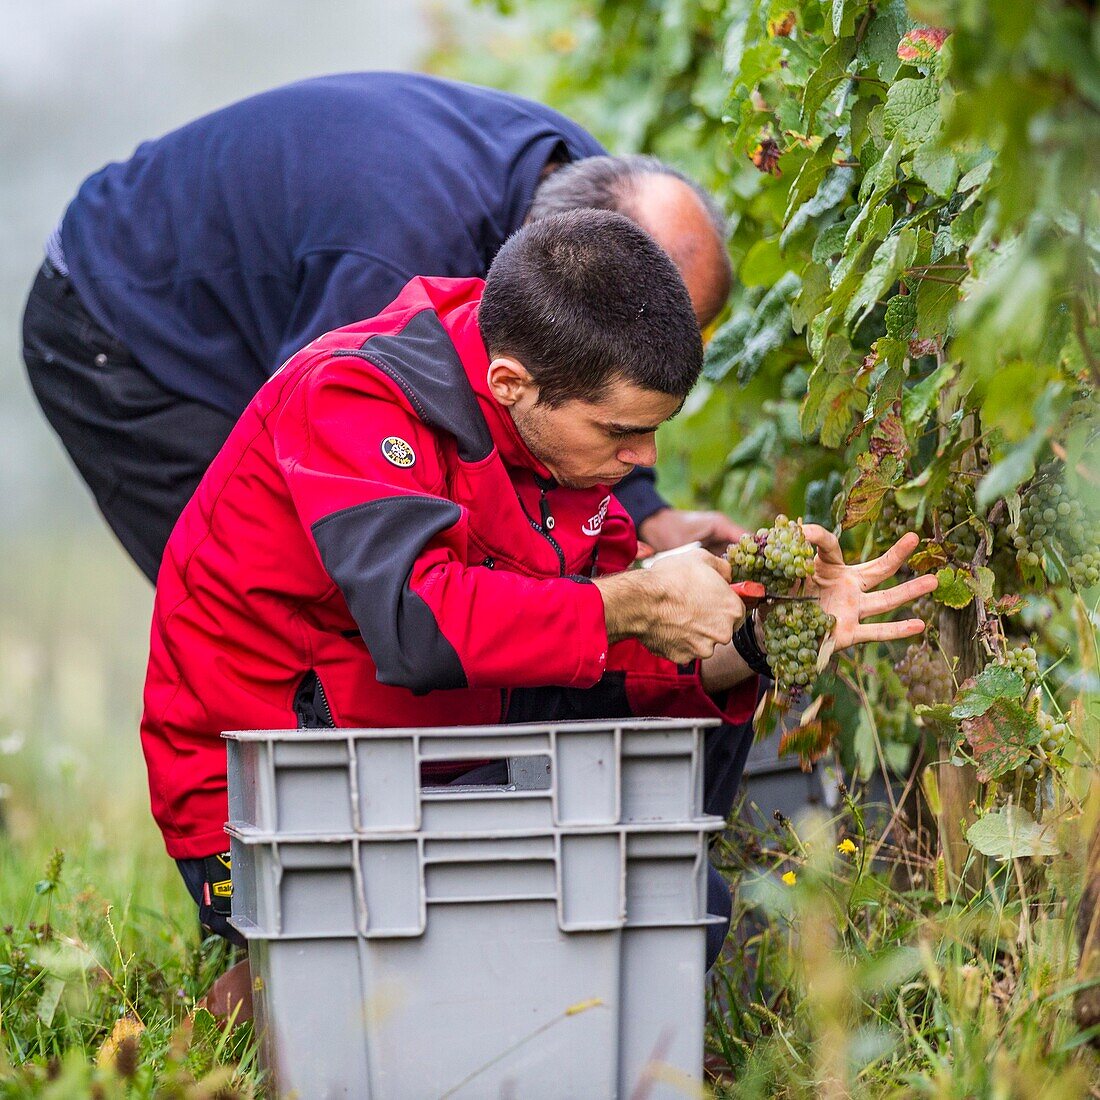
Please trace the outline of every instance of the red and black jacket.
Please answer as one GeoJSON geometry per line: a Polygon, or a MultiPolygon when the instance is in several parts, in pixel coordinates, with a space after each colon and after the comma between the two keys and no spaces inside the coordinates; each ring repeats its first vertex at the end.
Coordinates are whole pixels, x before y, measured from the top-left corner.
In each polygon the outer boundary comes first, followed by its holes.
{"type": "Polygon", "coordinates": [[[157,584],[142,730],[154,813],[173,858],[204,857],[225,848],[226,766],[221,730],[326,725],[357,727],[481,724],[503,720],[510,691],[523,688],[600,688],[592,713],[718,717],[744,723],[755,708],[755,682],[749,681],[718,704],[701,689],[697,666],[677,667],[630,640],[608,647],[601,594],[589,577],[626,568],[637,544],[631,523],[606,487],[578,490],[558,486],[525,446],[507,412],[487,392],[487,354],[476,323],[482,281],[415,278],[384,314],[323,335],[291,359],[255,396],[187,506],[168,544],[157,584]]]}

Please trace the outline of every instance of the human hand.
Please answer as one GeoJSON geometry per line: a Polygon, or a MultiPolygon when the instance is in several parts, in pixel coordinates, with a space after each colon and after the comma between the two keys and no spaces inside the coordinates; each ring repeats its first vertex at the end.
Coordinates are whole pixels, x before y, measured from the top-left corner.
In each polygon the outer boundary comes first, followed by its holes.
{"type": "MultiPolygon", "coordinates": [[[[730,542],[736,541],[746,531],[719,511],[696,511],[662,508],[643,521],[638,530],[639,539],[654,553],[675,548],[691,542],[700,542],[715,555],[723,553],[730,542]]],[[[643,548],[638,557],[650,556],[643,548]]]]}
{"type": "Polygon", "coordinates": [[[861,643],[902,639],[919,634],[925,629],[924,621],[915,618],[883,623],[864,623],[863,619],[892,612],[907,603],[931,592],[938,586],[935,575],[923,575],[888,589],[873,591],[901,568],[920,543],[919,537],[910,531],[881,556],[865,563],[846,565],[837,539],[829,530],[814,524],[805,524],[802,529],[807,540],[817,548],[814,575],[806,581],[806,594],[819,596],[823,610],[835,617],[836,624],[832,633],[834,649],[838,650],[861,643]]]}
{"type": "Polygon", "coordinates": [[[712,655],[716,647],[728,643],[746,615],[745,605],[730,587],[730,569],[727,562],[702,549],[694,549],[657,562],[649,570],[636,570],[600,578],[595,582],[603,595],[609,642],[634,636],[652,652],[680,664],[712,655]]]}

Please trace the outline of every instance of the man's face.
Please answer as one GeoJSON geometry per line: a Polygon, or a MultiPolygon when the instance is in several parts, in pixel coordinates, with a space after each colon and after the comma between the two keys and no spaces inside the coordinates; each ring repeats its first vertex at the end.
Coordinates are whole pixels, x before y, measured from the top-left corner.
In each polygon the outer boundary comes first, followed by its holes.
{"type": "Polygon", "coordinates": [[[510,408],[516,428],[533,455],[545,464],[559,484],[573,488],[588,488],[597,484],[614,485],[637,465],[654,465],[657,455],[655,432],[659,426],[678,412],[682,404],[682,398],[642,388],[620,379],[611,382],[598,401],[570,400],[556,407],[541,406],[537,400],[537,389],[527,387],[510,408]]]}

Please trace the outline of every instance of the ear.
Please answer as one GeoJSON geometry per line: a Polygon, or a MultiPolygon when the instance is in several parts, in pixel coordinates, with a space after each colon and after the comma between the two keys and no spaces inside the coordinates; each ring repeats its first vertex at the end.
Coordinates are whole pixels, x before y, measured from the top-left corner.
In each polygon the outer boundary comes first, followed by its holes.
{"type": "Polygon", "coordinates": [[[490,392],[502,406],[511,407],[520,404],[531,404],[538,400],[538,388],[530,374],[519,360],[506,356],[500,356],[492,359],[487,372],[487,381],[490,392]]]}

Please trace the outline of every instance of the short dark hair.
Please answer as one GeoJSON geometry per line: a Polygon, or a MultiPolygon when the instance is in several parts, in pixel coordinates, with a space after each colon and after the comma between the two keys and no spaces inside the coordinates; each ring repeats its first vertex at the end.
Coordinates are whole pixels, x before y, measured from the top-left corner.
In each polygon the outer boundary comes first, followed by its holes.
{"type": "Polygon", "coordinates": [[[630,216],[637,186],[644,177],[659,175],[672,177],[686,184],[701,201],[720,241],[725,242],[728,235],[727,219],[713,197],[695,180],[654,156],[635,154],[615,156],[607,155],[589,157],[569,163],[549,173],[538,185],[527,218],[532,221],[557,213],[584,208],[611,210],[630,216]]]}
{"type": "Polygon", "coordinates": [[[610,211],[587,209],[547,216],[520,229],[502,247],[489,270],[479,311],[479,325],[490,356],[510,355],[521,361],[539,387],[539,402],[555,407],[571,399],[597,401],[611,382],[619,377],[644,389],[684,397],[698,378],[702,364],[702,342],[690,298],[677,268],[656,242],[627,217],[610,211]]]}

